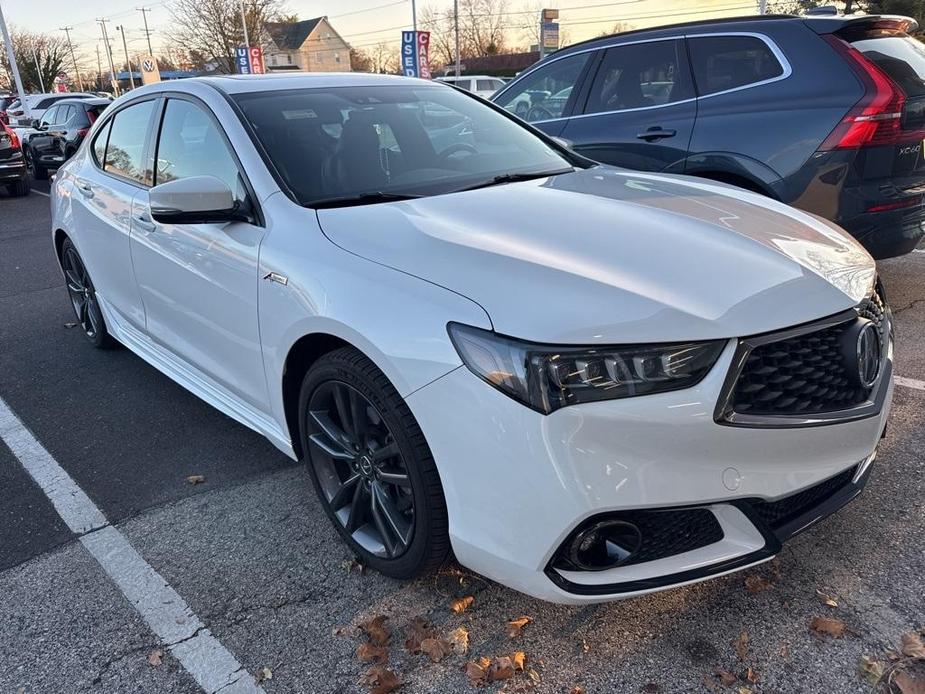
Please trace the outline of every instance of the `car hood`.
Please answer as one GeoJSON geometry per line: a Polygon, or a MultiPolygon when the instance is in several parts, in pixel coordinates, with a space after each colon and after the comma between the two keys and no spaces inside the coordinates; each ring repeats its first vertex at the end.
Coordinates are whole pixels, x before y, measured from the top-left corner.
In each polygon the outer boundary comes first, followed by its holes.
{"type": "Polygon", "coordinates": [[[328,239],[349,252],[437,284],[471,298],[485,308],[497,332],[539,342],[606,344],[722,338],[755,334],[806,322],[853,307],[871,291],[876,273],[873,259],[852,238],[824,220],[738,188],[689,177],[639,173],[604,167],[597,167],[564,175],[394,203],[318,210],[319,221],[328,239]]]}

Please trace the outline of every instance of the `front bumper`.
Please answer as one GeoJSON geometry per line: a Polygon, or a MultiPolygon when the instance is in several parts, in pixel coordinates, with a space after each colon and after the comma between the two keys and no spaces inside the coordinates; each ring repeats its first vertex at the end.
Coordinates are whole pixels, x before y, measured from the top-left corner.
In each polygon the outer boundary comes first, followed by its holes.
{"type": "Polygon", "coordinates": [[[412,394],[407,400],[426,436],[439,467],[450,518],[450,537],[458,560],[467,567],[530,595],[557,602],[580,603],[628,597],[721,575],[767,560],[779,550],[781,542],[847,503],[863,486],[891,405],[893,383],[888,383],[882,409],[871,417],[843,423],[785,430],[722,426],[714,421],[714,411],[736,348],[732,339],[711,372],[695,388],[650,396],[572,406],[544,416],[508,398],[462,367],[412,394]],[[596,515],[634,509],[668,509],[677,507],[707,508],[722,526],[723,538],[704,547],[651,561],[596,572],[563,570],[551,566],[557,550],[575,528],[596,515]],[[847,473],[851,480],[777,529],[757,515],[754,504],[779,501],[839,476],[847,473]]]}

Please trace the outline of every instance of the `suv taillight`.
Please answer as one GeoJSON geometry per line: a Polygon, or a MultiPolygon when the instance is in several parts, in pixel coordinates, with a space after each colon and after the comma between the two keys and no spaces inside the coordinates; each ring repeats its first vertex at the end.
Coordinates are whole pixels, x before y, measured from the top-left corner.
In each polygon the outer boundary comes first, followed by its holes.
{"type": "Polygon", "coordinates": [[[3,122],[2,126],[6,133],[9,139],[10,143],[10,147],[15,150],[19,150],[21,148],[21,144],[17,135],[14,130],[13,130],[4,123],[3,122]]]}
{"type": "Polygon", "coordinates": [[[844,58],[865,87],[865,94],[820,146],[819,150],[851,149],[913,141],[922,139],[922,131],[903,131],[902,118],[906,97],[903,91],[875,64],[847,42],[833,35],[824,35],[824,39],[844,58]]]}

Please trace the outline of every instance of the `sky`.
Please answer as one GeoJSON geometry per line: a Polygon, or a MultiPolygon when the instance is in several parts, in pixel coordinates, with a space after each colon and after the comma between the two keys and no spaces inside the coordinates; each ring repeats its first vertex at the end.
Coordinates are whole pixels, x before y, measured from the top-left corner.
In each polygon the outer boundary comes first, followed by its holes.
{"type": "MultiPolygon", "coordinates": [[[[136,8],[149,7],[148,21],[155,53],[165,40],[165,29],[169,24],[168,0],[40,0],[0,0],[8,24],[33,31],[61,34],[60,27],[73,26],[71,36],[77,50],[86,57],[94,57],[97,45],[101,45],[100,30],[95,18],[105,17],[110,20],[107,30],[113,43],[114,58],[122,60],[121,38],[115,31],[116,26],[123,25],[130,56],[146,52],[142,15],[136,8]]],[[[550,1],[542,6],[560,9],[560,31],[571,43],[596,36],[620,22],[639,28],[691,20],[757,13],[757,0],[568,0],[550,1]]],[[[398,45],[401,29],[411,29],[412,0],[287,0],[286,9],[304,19],[327,15],[335,29],[354,47],[367,49],[380,42],[398,45]]],[[[537,0],[506,0],[506,10],[517,23],[526,23],[531,9],[541,6],[537,0]]],[[[428,5],[443,8],[452,6],[452,0],[417,0],[417,11],[428,5]]],[[[509,42],[527,44],[523,32],[515,30],[510,33],[509,42]]]]}

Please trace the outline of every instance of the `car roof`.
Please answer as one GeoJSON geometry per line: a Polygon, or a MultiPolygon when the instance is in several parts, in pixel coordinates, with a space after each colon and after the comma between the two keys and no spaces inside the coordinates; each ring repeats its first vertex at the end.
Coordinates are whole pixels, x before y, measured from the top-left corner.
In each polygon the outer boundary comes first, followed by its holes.
{"type": "Polygon", "coordinates": [[[71,104],[80,104],[88,106],[101,105],[105,104],[107,105],[113,103],[108,99],[98,97],[86,98],[78,98],[70,97],[68,98],[62,99],[56,102],[55,105],[71,104]]]}
{"type": "MultiPolygon", "coordinates": [[[[461,74],[458,79],[492,79],[499,80],[502,78],[495,76],[487,75],[461,74]]],[[[454,75],[447,75],[445,76],[436,77],[435,79],[439,81],[454,80],[458,78],[454,75]]]]}
{"type": "Polygon", "coordinates": [[[193,78],[167,83],[162,82],[155,86],[167,90],[186,83],[204,82],[228,94],[312,88],[326,88],[360,86],[378,86],[399,85],[420,87],[435,84],[431,80],[391,75],[364,73],[285,73],[264,75],[225,75],[193,78]]]}

